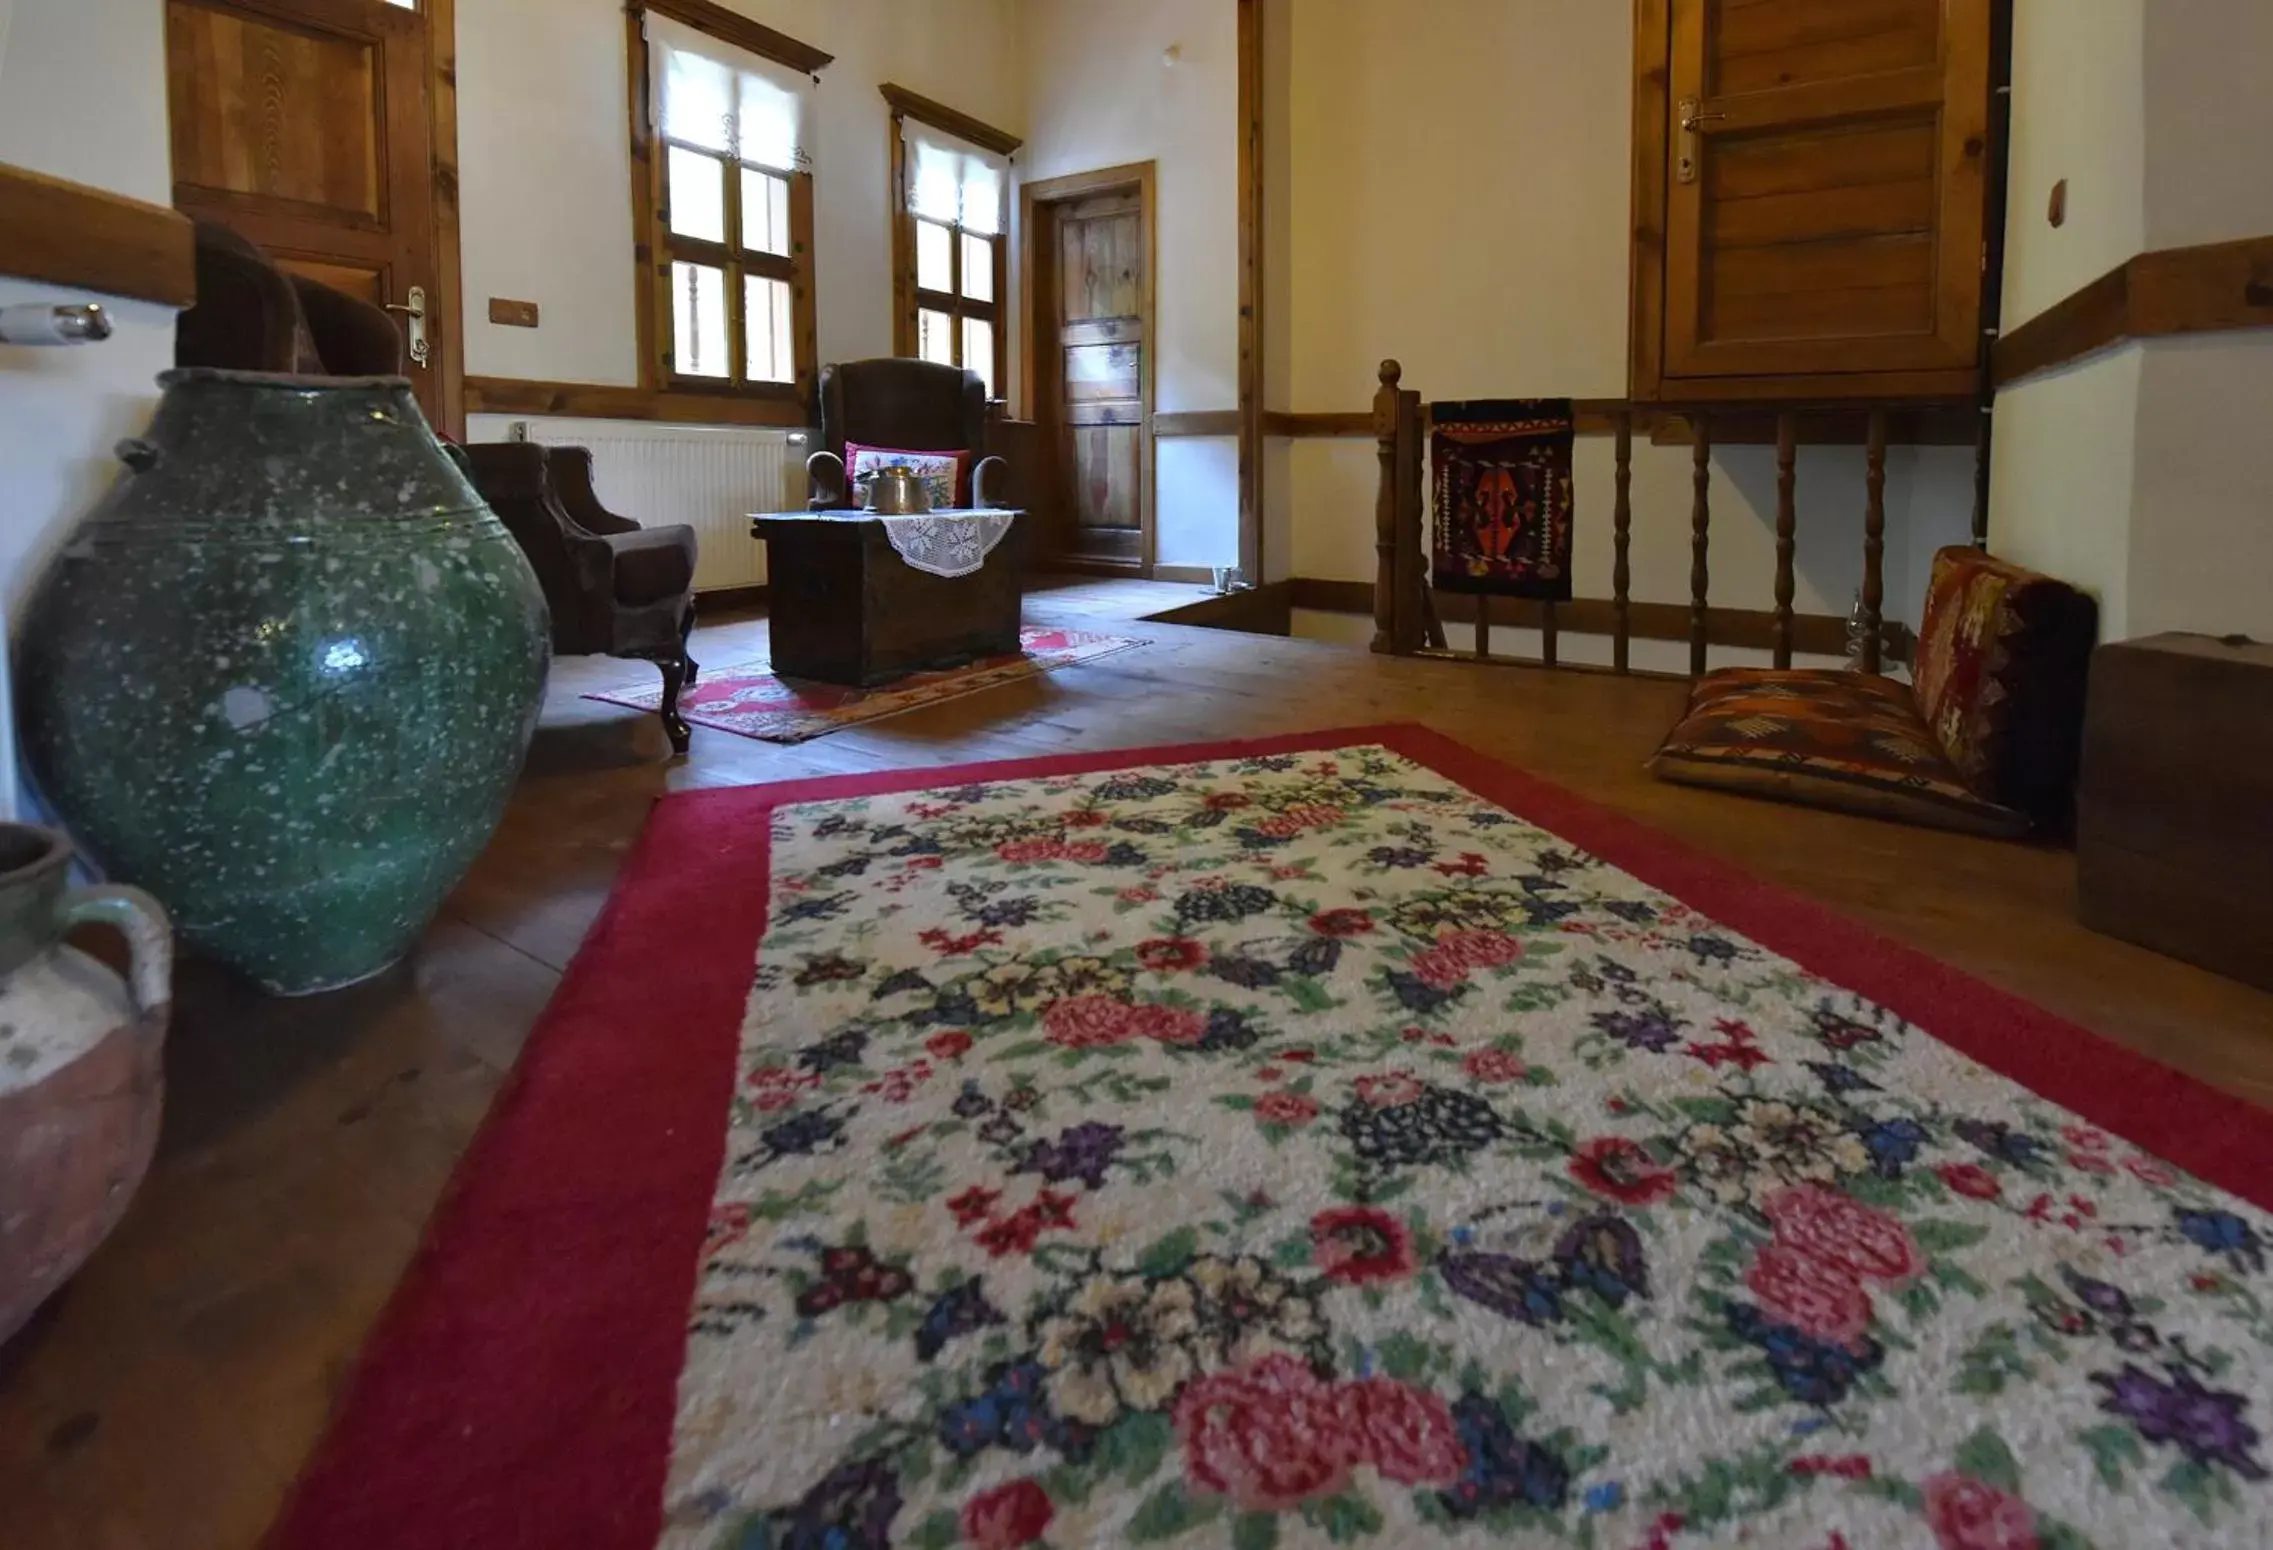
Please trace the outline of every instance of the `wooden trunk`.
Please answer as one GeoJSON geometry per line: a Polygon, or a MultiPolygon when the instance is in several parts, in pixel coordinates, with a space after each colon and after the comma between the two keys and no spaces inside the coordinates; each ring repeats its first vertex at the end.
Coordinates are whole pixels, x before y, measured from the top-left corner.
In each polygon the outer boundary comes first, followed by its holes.
{"type": "Polygon", "coordinates": [[[2094,655],[2077,815],[2079,916],[2087,926],[2259,986],[2273,988],[2273,703],[2273,643],[2229,643],[2207,636],[2169,634],[2106,646],[2094,655]]]}
{"type": "Polygon", "coordinates": [[[784,676],[863,686],[881,684],[918,670],[961,665],[975,658],[1018,651],[1022,581],[1030,518],[1021,512],[979,571],[963,577],[943,578],[913,568],[890,546],[882,522],[856,515],[817,514],[758,518],[752,532],[768,542],[772,669],[784,676]]]}

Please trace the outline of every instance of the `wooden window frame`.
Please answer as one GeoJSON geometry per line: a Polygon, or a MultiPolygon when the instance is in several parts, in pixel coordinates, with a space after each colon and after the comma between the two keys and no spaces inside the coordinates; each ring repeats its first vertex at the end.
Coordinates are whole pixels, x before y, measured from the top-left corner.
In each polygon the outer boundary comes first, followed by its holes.
{"type": "Polygon", "coordinates": [[[963,322],[968,318],[987,322],[992,329],[993,359],[988,377],[991,398],[1007,401],[1009,377],[1009,237],[1010,191],[1006,181],[997,233],[968,233],[958,224],[950,225],[950,289],[944,292],[920,287],[917,281],[917,216],[908,203],[905,122],[910,119],[1008,158],[1021,148],[1023,140],[897,85],[886,83],[878,88],[890,107],[889,190],[893,208],[894,350],[901,357],[917,356],[919,312],[929,310],[950,315],[954,365],[963,366],[963,322]],[[982,303],[963,296],[963,248],[965,235],[989,242],[992,250],[992,301],[982,303]]]}
{"type": "Polygon", "coordinates": [[[834,57],[705,0],[630,0],[626,7],[628,81],[631,105],[632,197],[637,279],[635,301],[642,387],[651,391],[741,400],[772,408],[783,425],[811,424],[817,404],[818,353],[812,173],[757,166],[707,148],[679,145],[721,164],[726,242],[710,243],[672,233],[668,224],[667,163],[672,142],[657,126],[645,16],[650,12],[674,19],[720,42],[803,72],[815,73],[834,57]],[[670,273],[675,260],[709,265],[725,271],[729,376],[723,379],[676,372],[670,273]],[[793,382],[748,381],[744,284],[746,276],[782,280],[790,284],[793,382]],[[789,253],[785,255],[753,253],[740,248],[742,168],[788,179],[789,253]]]}

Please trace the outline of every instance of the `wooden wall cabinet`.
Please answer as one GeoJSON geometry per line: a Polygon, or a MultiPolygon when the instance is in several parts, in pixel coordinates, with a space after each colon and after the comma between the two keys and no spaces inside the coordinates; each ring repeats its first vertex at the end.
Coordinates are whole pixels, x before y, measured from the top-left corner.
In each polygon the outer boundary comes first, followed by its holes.
{"type": "Polygon", "coordinates": [[[1980,387],[1993,191],[1992,83],[1996,0],[1636,0],[1632,398],[1647,402],[1775,402],[1972,397],[1980,387]]]}

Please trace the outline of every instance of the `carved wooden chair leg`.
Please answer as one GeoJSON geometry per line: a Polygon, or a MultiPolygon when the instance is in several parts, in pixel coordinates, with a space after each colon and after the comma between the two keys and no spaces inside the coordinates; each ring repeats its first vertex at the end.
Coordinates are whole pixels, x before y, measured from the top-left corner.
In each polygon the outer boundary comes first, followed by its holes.
{"type": "Polygon", "coordinates": [[[684,664],[684,682],[687,687],[696,686],[700,666],[687,650],[687,645],[696,622],[696,605],[694,599],[690,596],[682,621],[680,631],[680,654],[684,664]]]}
{"type": "Polygon", "coordinates": [[[688,724],[679,713],[679,701],[682,688],[690,679],[691,664],[682,654],[657,659],[657,664],[662,674],[664,687],[659,712],[673,755],[683,755],[688,751],[691,734],[688,724]]]}

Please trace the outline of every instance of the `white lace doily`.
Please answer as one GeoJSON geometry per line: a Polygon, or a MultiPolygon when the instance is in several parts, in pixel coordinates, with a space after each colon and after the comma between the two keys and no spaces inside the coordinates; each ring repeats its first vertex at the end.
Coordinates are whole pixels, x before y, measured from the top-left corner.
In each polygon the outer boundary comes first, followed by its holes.
{"type": "Polygon", "coordinates": [[[959,577],[978,571],[1011,527],[1017,513],[1010,511],[975,510],[960,512],[878,517],[894,550],[912,568],[941,577],[959,577]]]}

